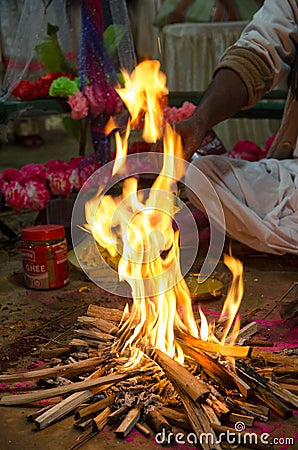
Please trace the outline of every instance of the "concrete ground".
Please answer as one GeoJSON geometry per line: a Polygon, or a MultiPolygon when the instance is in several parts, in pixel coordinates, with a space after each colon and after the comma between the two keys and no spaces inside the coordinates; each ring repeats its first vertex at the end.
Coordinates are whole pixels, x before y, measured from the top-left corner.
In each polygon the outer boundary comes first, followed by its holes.
{"type": "MultiPolygon", "coordinates": [[[[20,251],[20,241],[9,242],[5,236],[0,236],[0,317],[1,337],[0,364],[2,373],[20,371],[38,364],[42,349],[66,344],[70,341],[76,318],[85,313],[89,304],[93,303],[107,307],[115,307],[123,309],[126,302],[124,298],[108,295],[95,285],[81,272],[70,266],[70,283],[65,287],[52,291],[34,291],[24,288],[20,251]],[[81,286],[88,286],[90,291],[78,292],[81,286]]],[[[259,324],[259,332],[256,337],[273,341],[273,347],[267,350],[287,352],[289,348],[297,349],[297,319],[282,320],[280,316],[281,307],[295,296],[295,289],[283,299],[285,293],[298,281],[297,264],[298,258],[292,255],[274,256],[256,252],[233,241],[232,246],[233,255],[243,261],[245,290],[240,310],[241,316],[249,316],[259,324]]],[[[14,449],[19,450],[46,449],[61,450],[69,449],[80,433],[72,427],[73,420],[71,416],[42,431],[32,432],[32,426],[25,418],[33,408],[17,407],[0,407],[0,450],[14,449]]],[[[50,159],[59,158],[66,160],[78,154],[77,143],[60,130],[58,133],[52,132],[45,136],[45,144],[41,148],[32,150],[14,146],[14,142],[4,143],[0,146],[1,170],[6,167],[20,167],[28,162],[45,162],[50,159]]],[[[112,429],[107,429],[86,443],[83,448],[87,450],[100,449],[153,449],[159,447],[152,438],[146,438],[135,432],[123,441],[115,437],[112,429]]],[[[273,436],[294,437],[297,429],[297,415],[284,421],[272,413],[265,430],[273,436]]],[[[224,282],[223,296],[219,299],[203,302],[202,307],[208,317],[214,316],[221,310],[230,279],[227,269],[221,260],[215,272],[224,282]]],[[[0,217],[19,234],[22,227],[34,223],[35,214],[27,213],[16,216],[5,208],[0,217]]],[[[194,312],[198,315],[198,305],[194,303],[194,312]]],[[[297,440],[295,445],[288,447],[292,450],[298,448],[297,440]]],[[[275,445],[276,449],[286,449],[281,445],[275,445]]],[[[180,445],[175,448],[189,448],[180,445]]],[[[5,391],[8,386],[0,386],[5,391]]]]}

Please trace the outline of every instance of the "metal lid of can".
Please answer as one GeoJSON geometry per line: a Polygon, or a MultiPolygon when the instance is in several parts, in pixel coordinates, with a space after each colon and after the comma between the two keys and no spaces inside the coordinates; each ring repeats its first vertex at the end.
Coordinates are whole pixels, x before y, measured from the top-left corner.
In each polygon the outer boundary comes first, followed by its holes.
{"type": "Polygon", "coordinates": [[[47,240],[63,238],[65,235],[65,230],[63,225],[53,224],[49,224],[47,225],[41,225],[33,226],[22,229],[22,239],[27,241],[42,240],[47,240]]]}

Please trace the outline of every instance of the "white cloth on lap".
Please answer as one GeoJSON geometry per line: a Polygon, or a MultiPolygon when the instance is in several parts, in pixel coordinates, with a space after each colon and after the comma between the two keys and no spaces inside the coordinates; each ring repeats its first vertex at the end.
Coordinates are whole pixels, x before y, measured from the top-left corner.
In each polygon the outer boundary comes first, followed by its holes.
{"type": "Polygon", "coordinates": [[[218,195],[223,207],[226,223],[226,231],[227,235],[250,247],[260,251],[275,254],[293,253],[298,255],[298,159],[285,160],[267,159],[255,162],[234,159],[224,156],[205,156],[198,159],[190,166],[186,175],[186,183],[189,199],[194,205],[201,209],[201,203],[205,205],[208,215],[219,226],[223,226],[218,221],[218,212],[212,201],[208,203],[209,192],[205,182],[200,184],[200,177],[196,168],[207,177],[218,195]],[[199,199],[194,193],[199,193],[199,199]]]}

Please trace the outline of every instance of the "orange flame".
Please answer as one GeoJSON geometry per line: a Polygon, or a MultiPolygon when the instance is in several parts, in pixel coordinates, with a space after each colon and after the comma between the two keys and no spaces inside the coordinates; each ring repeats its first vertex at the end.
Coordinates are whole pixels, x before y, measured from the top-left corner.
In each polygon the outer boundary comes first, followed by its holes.
{"type": "Polygon", "coordinates": [[[224,255],[224,262],[232,273],[232,282],[227,294],[227,296],[223,306],[219,321],[225,323],[224,330],[220,341],[215,337],[214,330],[215,326],[213,322],[209,324],[201,308],[199,310],[201,320],[200,333],[201,340],[229,345],[233,345],[235,343],[240,327],[240,320],[237,316],[244,292],[243,277],[243,265],[239,260],[230,255],[224,255]]]}
{"type": "MultiPolygon", "coordinates": [[[[125,165],[130,131],[144,114],[145,120],[143,138],[148,142],[156,142],[164,130],[164,142],[163,167],[146,197],[138,189],[137,179],[131,177],[124,180],[121,196],[101,195],[101,186],[96,197],[86,203],[86,212],[87,228],[92,232],[94,239],[114,257],[120,255],[118,266],[119,279],[130,284],[133,300],[131,308],[126,307],[116,347],[120,351],[129,350],[130,358],[127,365],[138,365],[141,361],[143,354],[139,347],[143,345],[151,345],[183,363],[183,353],[174,336],[174,328],[198,338],[198,331],[193,313],[191,300],[187,286],[180,270],[179,233],[173,229],[173,217],[178,210],[175,194],[177,190],[176,180],[181,178],[185,172],[185,160],[176,157],[182,150],[181,139],[168,124],[164,126],[160,101],[167,92],[165,75],[159,72],[159,61],[144,61],[138,65],[131,75],[123,72],[126,87],[116,90],[129,110],[130,116],[125,133],[116,132],[116,157],[113,169],[113,175],[121,172],[125,165]]],[[[224,345],[238,311],[243,293],[242,264],[230,256],[225,256],[225,263],[233,273],[233,281],[220,317],[227,316],[226,328],[220,344],[224,345]]],[[[220,343],[213,334],[213,325],[208,323],[201,309],[201,339],[220,343]]],[[[110,130],[116,126],[110,122],[110,130]]],[[[238,328],[236,320],[233,332],[238,328]]]]}
{"type": "MultiPolygon", "coordinates": [[[[125,281],[130,285],[133,299],[133,304],[120,329],[119,350],[129,349],[131,356],[129,364],[138,365],[142,357],[142,352],[135,346],[140,342],[145,345],[152,345],[183,363],[183,352],[175,340],[173,328],[178,328],[197,337],[198,332],[194,317],[188,288],[181,274],[179,248],[179,233],[173,230],[173,216],[178,211],[175,193],[177,189],[176,180],[183,176],[185,169],[185,163],[181,158],[181,163],[174,162],[174,157],[181,149],[181,139],[168,124],[165,131],[163,166],[146,199],[139,193],[137,180],[133,177],[124,180],[122,193],[117,199],[105,194],[101,199],[100,194],[86,204],[86,216],[89,228],[97,242],[108,250],[111,256],[121,252],[118,268],[119,281],[125,281]]],[[[113,169],[113,174],[121,171],[125,164],[130,130],[138,120],[141,114],[145,115],[144,139],[153,143],[161,136],[163,120],[160,99],[168,92],[165,85],[166,79],[165,75],[159,72],[159,61],[143,61],[130,76],[124,72],[125,88],[118,89],[118,93],[127,106],[131,116],[126,132],[121,136],[116,132],[116,157],[113,169]]]]}

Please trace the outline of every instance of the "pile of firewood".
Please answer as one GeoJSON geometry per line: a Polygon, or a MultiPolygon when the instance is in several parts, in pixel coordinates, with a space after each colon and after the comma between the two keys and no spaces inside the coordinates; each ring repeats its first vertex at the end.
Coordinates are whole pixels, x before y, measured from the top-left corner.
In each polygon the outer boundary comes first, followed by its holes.
{"type": "MultiPolygon", "coordinates": [[[[52,399],[51,404],[26,417],[34,423],[37,430],[41,430],[73,413],[74,427],[81,431],[76,441],[69,445],[69,449],[79,448],[107,425],[113,426],[117,437],[125,438],[134,427],[147,436],[159,434],[164,443],[170,443],[177,429],[194,433],[197,437],[206,436],[210,438],[198,441],[204,450],[221,448],[216,436],[235,431],[231,423],[242,423],[249,427],[253,426],[254,421],[267,422],[271,410],[282,419],[291,418],[294,409],[298,408],[298,398],[294,393],[293,380],[297,377],[298,359],[294,356],[288,356],[262,351],[251,345],[239,345],[239,341],[243,343],[252,342],[248,337],[257,331],[256,325],[253,321],[240,330],[237,345],[223,345],[207,342],[176,332],[176,338],[185,353],[185,361],[183,366],[158,349],[144,345],[140,348],[144,353],[141,367],[125,367],[129,355],[118,354],[116,344],[119,334],[119,324],[124,313],[119,310],[90,305],[86,316],[78,317],[78,326],[74,331],[74,337],[67,346],[44,350],[41,356],[47,363],[48,367],[18,374],[0,375],[0,382],[10,384],[28,381],[35,382],[34,388],[27,392],[15,395],[5,394],[0,401],[2,406],[34,404],[42,399],[52,399]],[[230,368],[229,357],[235,357],[235,369],[230,368]]],[[[240,439],[246,432],[238,431],[238,438],[243,446],[268,450],[269,445],[240,439]]],[[[221,323],[216,329],[220,335],[221,323]]]]}

